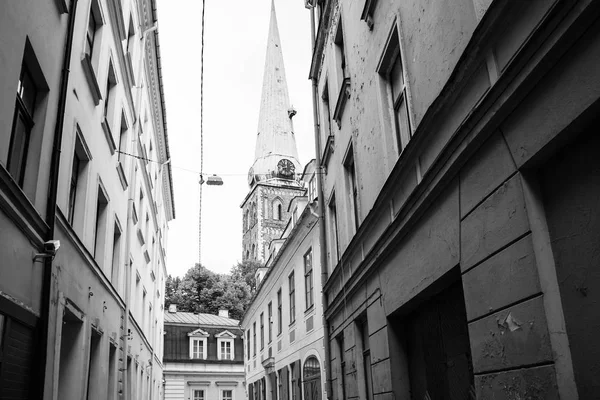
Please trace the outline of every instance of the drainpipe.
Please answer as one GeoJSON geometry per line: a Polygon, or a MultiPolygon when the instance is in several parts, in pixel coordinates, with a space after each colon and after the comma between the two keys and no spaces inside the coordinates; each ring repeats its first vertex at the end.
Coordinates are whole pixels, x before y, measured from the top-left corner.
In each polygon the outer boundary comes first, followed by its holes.
{"type": "MultiPolygon", "coordinates": [[[[327,258],[327,247],[324,215],[325,211],[322,177],[324,172],[324,167],[321,162],[321,150],[318,106],[318,84],[317,77],[312,77],[313,116],[314,124],[314,131],[317,171],[317,187],[319,214],[318,220],[319,228],[320,260],[321,268],[322,301],[323,311],[324,343],[325,360],[326,390],[327,398],[331,398],[331,380],[329,330],[329,325],[325,315],[327,300],[323,289],[328,279],[327,258]]],[[[313,55],[316,47],[315,8],[314,4],[310,9],[311,17],[311,40],[313,55]]]]}
{"type": "MultiPolygon", "coordinates": [[[[53,240],[55,231],[59,172],[62,141],[69,81],[70,65],[72,54],[75,20],[78,0],[71,0],[69,10],[61,74],[60,89],[58,98],[57,117],[54,133],[50,169],[46,211],[46,222],[49,228],[45,240],[53,240]]],[[[45,384],[48,347],[49,324],[51,309],[51,301],[52,273],[53,265],[51,257],[45,258],[42,282],[40,331],[40,346],[41,350],[39,369],[39,397],[43,398],[45,384]]]]}

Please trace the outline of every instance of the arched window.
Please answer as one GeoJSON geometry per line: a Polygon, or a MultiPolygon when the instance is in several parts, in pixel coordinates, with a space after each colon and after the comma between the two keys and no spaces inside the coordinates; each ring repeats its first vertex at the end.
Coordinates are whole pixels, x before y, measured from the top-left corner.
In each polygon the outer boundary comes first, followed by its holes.
{"type": "Polygon", "coordinates": [[[320,366],[319,362],[315,356],[311,356],[306,359],[304,364],[303,371],[304,390],[305,396],[305,400],[321,400],[321,394],[322,390],[321,385],[321,373],[320,366]]]}
{"type": "Polygon", "coordinates": [[[282,213],[282,205],[280,200],[279,199],[275,199],[273,202],[273,219],[276,220],[281,220],[283,216],[282,213]]]}

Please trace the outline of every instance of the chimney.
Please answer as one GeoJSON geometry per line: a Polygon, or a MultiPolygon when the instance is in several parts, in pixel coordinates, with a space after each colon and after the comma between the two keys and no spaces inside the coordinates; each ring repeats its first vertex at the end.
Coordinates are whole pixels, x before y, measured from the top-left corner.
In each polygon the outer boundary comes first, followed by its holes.
{"type": "Polygon", "coordinates": [[[175,304],[170,304],[169,307],[168,312],[171,313],[176,313],[177,311],[177,305],[175,304]]]}
{"type": "Polygon", "coordinates": [[[219,309],[218,314],[219,317],[228,318],[229,318],[229,314],[228,310],[224,309],[219,309]]]}

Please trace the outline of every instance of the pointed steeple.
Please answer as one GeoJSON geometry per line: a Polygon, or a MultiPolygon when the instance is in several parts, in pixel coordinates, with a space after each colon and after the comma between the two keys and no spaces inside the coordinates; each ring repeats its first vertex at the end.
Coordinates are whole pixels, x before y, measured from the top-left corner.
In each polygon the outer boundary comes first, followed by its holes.
{"type": "Polygon", "coordinates": [[[287,159],[295,165],[296,172],[300,172],[300,167],[294,134],[292,130],[291,116],[296,113],[291,108],[283,60],[283,56],[276,16],[274,1],[272,0],[270,22],[264,71],[262,93],[255,152],[255,159],[251,171],[258,180],[264,180],[278,173],[278,163],[283,159],[287,159]]]}

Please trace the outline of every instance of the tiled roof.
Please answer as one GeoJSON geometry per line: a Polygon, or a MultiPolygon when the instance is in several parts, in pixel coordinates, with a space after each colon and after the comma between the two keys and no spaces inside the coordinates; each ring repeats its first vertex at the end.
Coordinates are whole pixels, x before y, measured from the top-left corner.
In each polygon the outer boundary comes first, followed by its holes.
{"type": "Polygon", "coordinates": [[[233,319],[221,317],[211,314],[205,314],[203,313],[197,314],[186,312],[181,312],[171,313],[167,311],[163,314],[165,315],[164,320],[165,323],[178,323],[200,325],[229,326],[235,327],[239,326],[239,321],[233,319]]]}

